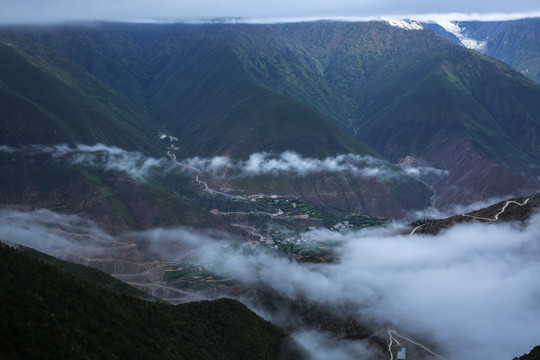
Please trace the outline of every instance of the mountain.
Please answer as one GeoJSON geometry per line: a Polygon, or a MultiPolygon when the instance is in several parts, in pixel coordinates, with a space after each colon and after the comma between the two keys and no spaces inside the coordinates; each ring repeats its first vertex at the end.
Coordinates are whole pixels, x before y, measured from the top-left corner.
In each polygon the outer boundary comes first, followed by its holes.
{"type": "Polygon", "coordinates": [[[287,24],[279,26],[270,26],[254,35],[249,27],[240,30],[258,37],[240,50],[249,61],[251,72],[269,87],[277,91],[282,91],[332,118],[360,139],[396,163],[409,156],[428,166],[441,170],[449,175],[424,178],[436,191],[435,204],[440,207],[514,193],[527,193],[538,189],[538,159],[539,102],[540,96],[539,87],[521,76],[504,64],[469,50],[457,47],[428,31],[413,31],[392,27],[385,23],[342,23],[320,22],[305,24],[287,24]]]}
{"type": "Polygon", "coordinates": [[[283,95],[260,86],[246,70],[242,61],[229,43],[235,41],[238,30],[227,26],[193,25],[154,26],[150,25],[104,24],[96,27],[66,27],[39,29],[25,28],[5,36],[15,42],[10,36],[24,37],[24,41],[37,42],[55,50],[85,69],[90,74],[132,101],[133,109],[149,115],[154,122],[147,121],[147,126],[154,126],[154,134],[160,125],[175,133],[182,145],[183,156],[195,156],[229,155],[244,158],[256,151],[279,151],[290,150],[311,156],[320,156],[349,152],[375,154],[372,150],[334,126],[323,116],[283,95]]]}
{"type": "MultiPolygon", "coordinates": [[[[29,144],[54,144],[58,142],[113,145],[126,150],[136,150],[147,156],[163,157],[166,152],[165,145],[158,143],[157,132],[164,131],[177,139],[180,146],[175,155],[179,159],[190,157],[228,156],[234,159],[247,159],[251,154],[262,151],[277,154],[286,150],[317,158],[353,153],[381,159],[379,154],[349,134],[331,119],[282,91],[269,88],[248,69],[244,57],[249,41],[243,38],[251,28],[205,25],[198,26],[178,24],[161,26],[125,24],[96,24],[92,26],[12,27],[4,29],[1,36],[7,51],[27,60],[29,69],[36,72],[34,84],[45,90],[50,86],[66,89],[59,94],[50,91],[46,96],[57,97],[57,102],[46,100],[39,104],[45,114],[54,113],[53,104],[67,104],[71,98],[91,98],[85,109],[103,108],[111,111],[105,125],[84,117],[55,115],[55,126],[48,132],[59,135],[47,137],[45,142],[39,140],[44,132],[39,126],[26,126],[24,131],[10,123],[5,125],[12,133],[9,137],[26,140],[6,142],[9,146],[29,144]],[[93,94],[103,94],[112,97],[93,102],[93,94]],[[137,125],[141,133],[131,133],[131,124],[137,125]],[[71,77],[64,76],[62,72],[70,72],[71,77]],[[83,139],[75,136],[80,133],[84,134],[83,139]],[[71,130],[75,123],[80,129],[71,130]]],[[[103,174],[91,170],[43,168],[38,165],[48,158],[30,164],[24,156],[11,154],[5,158],[6,173],[18,174],[5,179],[4,203],[20,203],[51,207],[66,206],[66,197],[74,200],[67,206],[71,210],[76,202],[99,203],[101,211],[120,215],[119,226],[126,228],[146,228],[136,214],[141,209],[132,207],[128,197],[120,199],[116,191],[108,192],[111,183],[104,182],[103,174]],[[98,198],[90,200],[72,192],[81,182],[92,189],[91,194],[102,194],[98,198]],[[42,181],[43,174],[49,174],[50,183],[42,181]],[[76,183],[65,179],[79,179],[76,183]]],[[[419,209],[427,206],[430,192],[423,184],[406,176],[398,183],[375,179],[360,179],[362,186],[342,176],[338,179],[327,173],[315,188],[308,178],[281,179],[297,189],[286,195],[305,196],[320,205],[389,217],[402,217],[408,209],[419,209]]],[[[170,179],[167,183],[152,187],[156,199],[168,196],[186,202],[184,213],[200,213],[186,218],[213,217],[207,212],[197,210],[190,193],[200,191],[170,179]],[[172,196],[163,194],[172,191],[172,196]]],[[[25,76],[15,65],[18,61],[6,62],[4,82],[22,97],[34,96],[33,89],[7,80],[25,76]]],[[[179,224],[178,217],[171,216],[160,223],[179,224]]],[[[253,187],[245,181],[237,190],[243,192],[253,187]]],[[[18,122],[16,117],[6,113],[6,120],[18,122]]],[[[125,174],[106,175],[111,179],[118,175],[129,182],[125,174]]],[[[274,193],[276,188],[266,188],[264,193],[274,193]]],[[[99,213],[89,209],[83,215],[99,213]]],[[[186,223],[195,226],[198,220],[186,223]]]]}
{"type": "Polygon", "coordinates": [[[423,23],[422,26],[466,47],[473,48],[485,54],[500,60],[510,65],[515,69],[536,82],[540,82],[540,47],[539,43],[540,31],[540,18],[528,18],[509,21],[461,21],[445,22],[442,26],[437,23],[423,23]]]}
{"type": "Polygon", "coordinates": [[[496,58],[508,64],[536,82],[540,82],[540,47],[539,43],[540,35],[540,19],[525,19],[511,22],[503,30],[493,34],[486,41],[486,54],[496,58]]]}
{"type": "MultiPolygon", "coordinates": [[[[37,145],[44,146],[104,143],[113,144],[126,150],[139,151],[149,155],[156,155],[162,152],[160,145],[154,135],[157,125],[132,102],[53,50],[28,40],[19,38],[0,43],[0,55],[3,66],[0,72],[0,100],[2,145],[16,149],[37,145]]],[[[0,196],[2,203],[54,208],[63,207],[82,214],[91,214],[95,218],[122,228],[143,228],[149,225],[131,211],[145,211],[142,207],[131,209],[106,180],[110,178],[102,172],[82,169],[56,162],[44,153],[32,156],[26,151],[0,152],[2,190],[0,196]]],[[[148,189],[136,184],[132,184],[140,196],[145,193],[151,193],[155,204],[165,201],[185,213],[192,213],[195,218],[204,217],[207,226],[211,214],[201,215],[202,210],[187,204],[182,204],[182,200],[162,189],[148,189]]],[[[164,222],[170,224],[187,222],[170,215],[164,222]]],[[[155,219],[160,216],[154,211],[151,216],[155,219]]]]}
{"type": "Polygon", "coordinates": [[[499,202],[488,207],[442,219],[437,219],[421,220],[416,222],[411,225],[414,234],[425,234],[434,235],[457,224],[475,222],[493,223],[510,222],[523,222],[530,218],[540,207],[540,193],[525,197],[515,198],[499,202]]]}
{"type": "Polygon", "coordinates": [[[138,149],[149,153],[158,151],[157,142],[149,136],[149,130],[153,128],[152,120],[138,112],[127,99],[91,76],[85,71],[50,49],[25,40],[14,43],[4,40],[0,45],[0,60],[3,65],[0,73],[2,110],[2,141],[4,145],[18,146],[31,144],[78,143],[113,143],[127,150],[138,149]]]}
{"type": "Polygon", "coordinates": [[[398,75],[386,88],[376,93],[357,110],[360,138],[391,159],[397,161],[408,156],[425,161],[429,166],[449,171],[448,175],[428,180],[437,191],[436,202],[440,206],[488,198],[506,193],[526,193],[538,188],[539,143],[537,138],[540,128],[539,113],[540,88],[503,64],[485,57],[471,50],[451,47],[398,75]]]}
{"type": "MultiPolygon", "coordinates": [[[[226,24],[126,24],[104,23],[1,27],[0,34],[2,68],[0,72],[0,202],[20,210],[3,210],[3,222],[14,239],[34,230],[37,242],[74,260],[100,268],[171,303],[231,293],[291,314],[315,328],[346,334],[351,339],[365,338],[379,314],[387,314],[379,325],[393,325],[392,310],[384,296],[394,299],[408,287],[382,285],[380,296],[375,272],[364,275],[357,257],[337,256],[349,236],[366,251],[370,241],[381,242],[376,234],[356,238],[355,229],[387,225],[391,218],[401,218],[431,205],[440,208],[508,194],[532,193],[540,188],[539,158],[540,86],[502,62],[457,45],[431,31],[402,29],[385,22],[322,22],[266,25],[226,24]],[[264,282],[260,288],[246,282],[264,282]],[[350,267],[339,267],[351,259],[350,267]]],[[[198,302],[175,307],[108,292],[104,287],[117,285],[94,274],[87,277],[98,285],[73,277],[2,247],[4,321],[1,333],[10,345],[3,350],[10,359],[20,348],[29,352],[22,357],[41,357],[68,349],[71,357],[96,357],[264,358],[288,358],[281,351],[288,337],[235,301],[198,302]]],[[[457,220],[481,218],[485,221],[529,216],[538,199],[525,197],[481,212],[459,216],[457,220]]],[[[387,330],[390,346],[378,334],[373,339],[382,358],[392,346],[394,330],[387,330]]],[[[400,332],[417,327],[407,316],[394,319],[400,332]]],[[[408,334],[430,345],[429,327],[408,334]]],[[[399,278],[400,266],[388,273],[387,279],[399,278]]],[[[395,243],[375,254],[394,253],[395,243]]],[[[295,328],[293,317],[285,315],[287,325],[295,328]]],[[[429,230],[427,222],[415,231],[429,230]]],[[[81,270],[60,265],[72,273],[81,270]]]]}
{"type": "Polygon", "coordinates": [[[536,360],[540,358],[540,346],[536,346],[527,354],[525,354],[519,357],[517,357],[513,360],[536,360]]]}
{"type": "MultiPolygon", "coordinates": [[[[420,179],[427,187],[408,178],[407,185],[415,195],[406,200],[397,195],[395,185],[376,180],[347,203],[340,200],[355,192],[357,184],[348,181],[343,190],[334,175],[325,175],[332,186],[316,189],[304,178],[292,195],[321,199],[321,194],[333,194],[331,201],[323,200],[322,204],[334,204],[347,211],[369,212],[381,216],[400,217],[405,210],[426,207],[429,192],[435,192],[433,205],[443,207],[510,194],[528,193],[539,188],[539,140],[540,88],[500,62],[458,46],[430,31],[401,29],[384,22],[322,22],[266,25],[224,24],[101,24],[3,28],[2,35],[5,49],[31,60],[30,64],[46,64],[38,68],[44,78],[52,76],[64,86],[77,86],[70,94],[109,94],[98,105],[113,104],[112,110],[131,119],[116,117],[106,125],[144,131],[129,136],[131,143],[113,138],[123,130],[85,121],[105,130],[106,136],[86,125],[84,142],[97,141],[130,149],[137,145],[144,154],[163,156],[165,146],[156,145],[156,132],[162,131],[178,139],[180,146],[175,152],[176,158],[224,156],[244,160],[256,152],[280,153],[287,150],[318,159],[348,153],[367,155],[380,159],[381,155],[395,164],[409,157],[431,172],[420,179]],[[388,206],[363,206],[376,189],[383,189],[385,201],[394,210],[384,211],[388,206]],[[54,64],[64,62],[72,75],[70,82],[54,64]]],[[[21,96],[34,91],[14,84],[6,72],[16,78],[17,68],[6,69],[4,82],[21,96]]],[[[235,189],[238,194],[257,187],[247,184],[235,189]]],[[[63,123],[63,133],[68,134],[69,127],[63,123]]],[[[31,138],[25,133],[11,137],[31,138]]],[[[59,97],[63,104],[70,99],[59,97]]],[[[73,143],[76,138],[65,135],[73,143]]]]}
{"type": "Polygon", "coordinates": [[[238,301],[227,299],[204,301],[174,306],[167,304],[142,300],[128,295],[120,295],[100,285],[78,278],[1,243],[0,248],[2,286],[0,290],[2,317],[0,329],[5,344],[0,350],[0,357],[13,359],[69,357],[83,359],[125,358],[146,359],[260,359],[301,358],[294,349],[287,349],[289,339],[284,332],[258,316],[238,301]],[[19,278],[19,274],[25,274],[24,279],[19,278]]]}
{"type": "Polygon", "coordinates": [[[410,31],[389,26],[385,23],[346,23],[319,22],[261,26],[239,26],[234,29],[242,42],[236,40],[235,51],[240,54],[251,74],[272,90],[283,93],[309,106],[332,119],[358,138],[395,163],[409,156],[448,175],[424,178],[436,191],[434,204],[441,207],[515,193],[524,194],[538,189],[538,141],[540,88],[501,63],[472,51],[457,47],[428,31],[410,31]]]}

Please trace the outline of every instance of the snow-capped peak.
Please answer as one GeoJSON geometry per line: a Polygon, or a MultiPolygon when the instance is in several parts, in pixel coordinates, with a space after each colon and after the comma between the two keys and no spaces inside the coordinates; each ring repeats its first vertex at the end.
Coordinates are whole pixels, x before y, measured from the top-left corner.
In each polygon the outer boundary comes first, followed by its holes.
{"type": "Polygon", "coordinates": [[[398,27],[403,29],[412,30],[423,30],[424,28],[421,23],[418,22],[413,20],[390,19],[385,19],[386,22],[392,26],[398,27]]]}

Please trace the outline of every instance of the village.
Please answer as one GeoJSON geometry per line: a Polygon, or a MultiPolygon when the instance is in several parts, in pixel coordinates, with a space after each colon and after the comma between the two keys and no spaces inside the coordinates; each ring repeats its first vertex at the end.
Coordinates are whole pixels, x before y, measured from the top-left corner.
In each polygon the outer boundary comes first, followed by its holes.
{"type": "Polygon", "coordinates": [[[167,155],[175,164],[188,170],[193,174],[195,182],[200,186],[201,192],[207,196],[234,200],[236,204],[246,202],[246,206],[238,206],[246,209],[222,210],[215,208],[209,209],[213,215],[228,218],[232,226],[244,232],[248,240],[255,245],[267,246],[287,255],[296,257],[311,256],[321,251],[327,251],[327,244],[316,244],[311,238],[308,231],[323,228],[334,231],[346,231],[350,229],[359,229],[376,226],[386,226],[388,220],[362,214],[341,213],[338,209],[320,209],[301,196],[288,194],[242,194],[243,190],[239,189],[231,189],[226,193],[214,188],[219,183],[226,182],[226,178],[223,174],[216,180],[214,174],[207,173],[193,166],[186,164],[181,160],[177,160],[176,152],[181,147],[175,143],[179,138],[163,132],[158,132],[158,138],[171,144],[167,148],[167,155]],[[277,226],[266,226],[274,222],[277,226]],[[281,231],[287,229],[288,236],[281,231]],[[290,231],[299,235],[290,235],[290,231]],[[266,224],[261,226],[255,223],[266,224]]]}

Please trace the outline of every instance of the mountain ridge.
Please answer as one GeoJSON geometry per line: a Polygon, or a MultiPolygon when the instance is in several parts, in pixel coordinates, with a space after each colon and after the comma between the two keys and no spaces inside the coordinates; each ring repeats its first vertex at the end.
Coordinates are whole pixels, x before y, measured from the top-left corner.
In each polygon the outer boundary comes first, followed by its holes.
{"type": "Polygon", "coordinates": [[[168,130],[182,144],[175,154],[179,158],[222,155],[245,159],[258,150],[276,153],[288,150],[319,158],[340,153],[383,155],[396,163],[409,155],[451,175],[428,180],[437,193],[438,204],[443,207],[464,201],[475,201],[522,191],[517,182],[525,184],[524,193],[538,188],[539,106],[540,88],[497,61],[457,46],[429,31],[407,31],[382,22],[358,23],[321,22],[271,25],[203,25],[171,24],[167,25],[97,24],[93,27],[67,26],[35,29],[22,27],[4,29],[3,38],[16,37],[40,43],[67,57],[140,109],[154,129],[147,131],[168,130]],[[459,154],[464,163],[456,164],[447,153],[461,143],[459,154]],[[502,179],[496,187],[491,183],[495,175],[502,179]],[[456,195],[455,187],[462,189],[467,196],[456,195]],[[467,175],[470,168],[477,173],[471,176],[467,175]],[[369,143],[374,151],[359,140],[369,143]]]}
{"type": "Polygon", "coordinates": [[[175,306],[162,303],[150,302],[126,295],[120,295],[86,280],[78,279],[52,266],[0,243],[0,251],[2,271],[1,306],[5,315],[0,327],[5,344],[0,351],[1,356],[12,358],[34,357],[47,358],[66,356],[91,359],[106,358],[141,358],[240,359],[264,358],[268,359],[301,358],[297,351],[292,349],[287,350],[288,341],[285,333],[254,313],[238,301],[227,299],[204,301],[175,306]],[[16,278],[17,273],[28,274],[22,285],[16,278]]]}
{"type": "Polygon", "coordinates": [[[535,17],[511,20],[491,21],[459,21],[455,20],[449,21],[414,22],[419,26],[415,28],[409,25],[415,21],[406,21],[396,22],[393,26],[412,29],[423,28],[433,31],[457,44],[473,49],[507,63],[515,69],[536,82],[540,82],[540,50],[537,39],[540,33],[540,19],[535,17]]]}
{"type": "Polygon", "coordinates": [[[523,222],[528,220],[531,216],[537,212],[540,207],[540,193],[501,201],[487,207],[461,214],[439,219],[424,219],[411,224],[411,234],[416,234],[435,235],[451,227],[459,224],[479,222],[486,223],[523,222]]]}
{"type": "MultiPolygon", "coordinates": [[[[89,136],[87,142],[92,141],[129,148],[148,143],[153,146],[143,153],[155,156],[166,154],[165,144],[159,145],[156,132],[164,131],[178,139],[180,146],[174,150],[176,158],[227,156],[234,158],[246,159],[254,153],[263,151],[276,154],[285,151],[293,151],[302,155],[319,158],[341,154],[366,154],[380,159],[379,154],[348,134],[340,127],[311,108],[290,97],[263,86],[245,69],[244,64],[230,45],[238,31],[226,26],[204,26],[180,25],[160,27],[119,24],[107,24],[94,27],[61,26],[57,27],[4,29],[2,39],[22,49],[31,48],[36,41],[44,55],[51,53],[65,61],[74,61],[71,67],[87,71],[81,78],[104,82],[103,88],[118,94],[125,104],[135,104],[130,111],[139,111],[145,127],[145,135],[149,140],[123,133],[119,128],[107,129],[107,137],[89,136]],[[121,146],[126,140],[116,141],[115,134],[131,140],[130,146],[121,146]]],[[[346,206],[355,209],[361,198],[369,196],[370,189],[382,189],[382,197],[394,203],[390,212],[372,204],[369,210],[383,216],[403,216],[404,209],[427,206],[427,189],[420,189],[423,185],[410,179],[411,190],[421,198],[409,204],[397,200],[396,191],[379,181],[366,184],[359,200],[346,206]]],[[[132,214],[138,211],[125,206],[115,199],[116,212],[121,211],[125,220],[133,226],[136,222],[132,214]]],[[[311,197],[318,201],[318,190],[310,191],[310,181],[304,181],[303,187],[307,193],[316,193],[311,197]]],[[[342,190],[324,186],[325,192],[339,194],[342,190]]],[[[180,189],[179,184],[168,183],[169,189],[180,189]]],[[[95,131],[82,131],[86,136],[91,135],[95,131]]],[[[8,168],[17,173],[5,158],[8,168]]],[[[85,125],[84,117],[76,120],[85,125]]],[[[97,125],[89,122],[88,127],[97,125]]],[[[17,184],[25,183],[16,179],[17,184]]]]}

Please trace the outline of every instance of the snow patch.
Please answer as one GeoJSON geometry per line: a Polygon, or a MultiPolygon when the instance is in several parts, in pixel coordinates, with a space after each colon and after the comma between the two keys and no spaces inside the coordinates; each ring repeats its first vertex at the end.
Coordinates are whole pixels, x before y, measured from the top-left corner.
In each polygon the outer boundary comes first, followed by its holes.
{"type": "Polygon", "coordinates": [[[457,37],[462,45],[467,48],[476,50],[481,52],[485,47],[487,42],[483,41],[477,40],[467,37],[464,33],[465,28],[459,27],[455,22],[449,21],[438,21],[437,24],[444,28],[447,31],[457,37]]]}
{"type": "Polygon", "coordinates": [[[424,28],[422,24],[416,21],[412,20],[391,19],[385,19],[386,22],[392,26],[408,30],[423,30],[424,28]]]}

